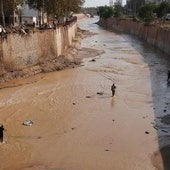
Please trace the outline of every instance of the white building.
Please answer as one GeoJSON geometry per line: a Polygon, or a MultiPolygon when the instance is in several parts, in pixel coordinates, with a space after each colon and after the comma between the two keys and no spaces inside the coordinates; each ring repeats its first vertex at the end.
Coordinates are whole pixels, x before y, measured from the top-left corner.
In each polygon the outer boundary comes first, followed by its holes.
{"type": "Polygon", "coordinates": [[[21,20],[22,24],[27,24],[32,25],[34,23],[37,25],[39,22],[39,12],[37,10],[31,9],[29,7],[26,3],[23,8],[22,16],[21,20]]]}
{"type": "Polygon", "coordinates": [[[33,9],[29,8],[29,7],[26,3],[23,7],[23,10],[21,20],[22,24],[26,24],[31,25],[34,23],[36,25],[40,25],[46,23],[47,23],[47,17],[46,13],[43,13],[42,10],[40,11],[33,9]]]}

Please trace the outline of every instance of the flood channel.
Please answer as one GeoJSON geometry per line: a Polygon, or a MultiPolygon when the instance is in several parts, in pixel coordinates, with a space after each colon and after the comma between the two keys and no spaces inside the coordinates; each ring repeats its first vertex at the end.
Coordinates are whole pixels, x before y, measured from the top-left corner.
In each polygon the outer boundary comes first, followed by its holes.
{"type": "Polygon", "coordinates": [[[3,84],[4,88],[0,89],[0,120],[6,129],[4,139],[5,143],[0,143],[0,169],[5,170],[126,170],[151,170],[158,169],[162,170],[170,168],[169,162],[170,150],[170,88],[167,84],[167,71],[170,66],[170,57],[158,50],[133,36],[117,32],[105,30],[96,24],[97,18],[87,18],[79,21],[79,27],[95,33],[94,35],[86,37],[82,42],[79,57],[84,57],[81,65],[77,68],[36,75],[36,76],[25,79],[16,80],[3,84]],[[114,97],[111,96],[111,86],[114,82],[116,86],[116,92],[114,97]],[[32,126],[24,126],[23,123],[26,119],[34,122],[32,126]]]}

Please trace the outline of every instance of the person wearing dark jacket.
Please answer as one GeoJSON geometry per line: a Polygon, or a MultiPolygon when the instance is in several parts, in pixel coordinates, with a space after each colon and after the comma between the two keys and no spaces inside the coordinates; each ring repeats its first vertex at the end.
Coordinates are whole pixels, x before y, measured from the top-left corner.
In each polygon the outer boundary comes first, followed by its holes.
{"type": "Polygon", "coordinates": [[[115,91],[116,87],[114,83],[113,83],[112,87],[111,85],[112,97],[115,95],[115,91]]]}
{"type": "Polygon", "coordinates": [[[169,83],[170,79],[170,70],[168,70],[167,77],[167,83],[169,83]]]}
{"type": "Polygon", "coordinates": [[[4,128],[2,124],[0,124],[0,142],[3,142],[3,134],[4,128]]]}

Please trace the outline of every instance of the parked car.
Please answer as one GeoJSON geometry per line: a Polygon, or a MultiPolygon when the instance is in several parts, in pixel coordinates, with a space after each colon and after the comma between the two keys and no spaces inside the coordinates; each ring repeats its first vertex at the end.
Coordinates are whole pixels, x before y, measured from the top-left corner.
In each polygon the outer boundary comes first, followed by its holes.
{"type": "Polygon", "coordinates": [[[165,18],[166,20],[170,20],[170,13],[166,14],[165,18]]]}

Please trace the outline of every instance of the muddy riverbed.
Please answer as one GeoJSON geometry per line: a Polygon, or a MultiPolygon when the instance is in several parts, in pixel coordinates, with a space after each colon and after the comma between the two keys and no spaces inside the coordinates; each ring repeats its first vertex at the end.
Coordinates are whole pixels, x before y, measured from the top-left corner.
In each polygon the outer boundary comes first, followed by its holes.
{"type": "Polygon", "coordinates": [[[165,121],[164,117],[170,114],[170,89],[167,85],[166,81],[167,77],[167,69],[170,68],[170,61],[167,56],[137,39],[128,35],[107,31],[94,24],[97,20],[96,18],[82,19],[79,23],[80,28],[89,30],[95,33],[93,36],[89,36],[83,39],[79,55],[80,58],[84,58],[82,63],[79,67],[72,69],[67,69],[50,73],[40,74],[30,78],[17,80],[1,85],[7,87],[0,90],[0,122],[3,123],[6,129],[4,139],[5,143],[0,143],[0,169],[5,170],[126,170],[153,170],[157,168],[161,170],[168,169],[169,145],[169,122],[165,121]],[[110,88],[114,81],[116,88],[116,94],[112,98],[110,88]],[[32,126],[24,126],[23,121],[28,120],[34,121],[32,126]]]}

